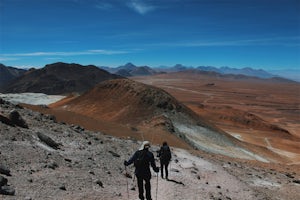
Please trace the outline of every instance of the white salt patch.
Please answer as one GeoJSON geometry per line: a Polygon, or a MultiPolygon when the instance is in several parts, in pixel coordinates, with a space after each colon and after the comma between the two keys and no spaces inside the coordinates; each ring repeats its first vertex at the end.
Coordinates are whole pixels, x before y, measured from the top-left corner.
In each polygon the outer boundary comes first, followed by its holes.
{"type": "Polygon", "coordinates": [[[64,98],[65,98],[65,96],[59,95],[48,95],[41,93],[29,93],[3,94],[0,93],[0,98],[1,98],[14,104],[23,103],[34,105],[48,105],[52,103],[54,103],[64,98]]]}

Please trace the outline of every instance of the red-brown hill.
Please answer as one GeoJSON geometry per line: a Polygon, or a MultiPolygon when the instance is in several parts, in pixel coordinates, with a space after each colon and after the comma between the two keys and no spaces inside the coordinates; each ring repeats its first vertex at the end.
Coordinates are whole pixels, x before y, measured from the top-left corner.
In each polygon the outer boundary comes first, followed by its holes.
{"type": "MultiPolygon", "coordinates": [[[[119,124],[130,127],[144,138],[161,143],[167,137],[176,135],[194,147],[205,151],[234,157],[266,161],[269,159],[264,157],[263,153],[259,156],[249,150],[247,144],[242,144],[235,138],[222,131],[196,114],[184,105],[179,102],[168,93],[161,89],[126,79],[119,79],[102,82],[92,89],[80,96],[70,99],[70,101],[59,102],[50,106],[53,109],[74,113],[91,118],[100,122],[107,122],[119,124]]],[[[261,152],[266,152],[266,149],[262,149],[261,152]]],[[[274,155],[267,155],[271,157],[274,155]]]]}

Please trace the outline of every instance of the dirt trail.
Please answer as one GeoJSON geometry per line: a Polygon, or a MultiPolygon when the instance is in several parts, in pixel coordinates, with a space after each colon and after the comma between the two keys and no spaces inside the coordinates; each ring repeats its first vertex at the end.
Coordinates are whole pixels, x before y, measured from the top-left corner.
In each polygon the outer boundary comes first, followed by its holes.
{"type": "MultiPolygon", "coordinates": [[[[242,182],[237,178],[231,175],[222,167],[212,163],[204,159],[192,155],[187,151],[180,149],[173,149],[173,160],[170,164],[169,169],[169,180],[162,179],[159,172],[158,177],[158,188],[157,199],[162,200],[180,200],[184,199],[195,200],[220,199],[256,199],[254,191],[249,186],[242,182]]],[[[151,180],[152,192],[152,199],[156,199],[157,176],[154,172],[151,180]]],[[[135,191],[129,190],[130,199],[137,199],[138,195],[137,186],[135,191]]],[[[125,195],[128,191],[123,191],[125,195]]],[[[127,199],[126,194],[123,199],[127,199]]],[[[133,174],[133,167],[131,171],[133,174]]],[[[133,180],[129,180],[130,183],[133,180]]]]}

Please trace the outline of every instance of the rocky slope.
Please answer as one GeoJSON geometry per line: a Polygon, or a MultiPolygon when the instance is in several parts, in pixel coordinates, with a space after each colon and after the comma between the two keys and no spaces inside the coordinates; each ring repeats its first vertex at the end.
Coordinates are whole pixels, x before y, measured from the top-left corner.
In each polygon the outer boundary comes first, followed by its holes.
{"type": "MultiPolygon", "coordinates": [[[[1,116],[0,121],[0,199],[104,199],[137,199],[136,181],[132,178],[133,174],[133,168],[129,167],[126,172],[122,163],[140,146],[141,142],[132,140],[124,140],[107,135],[100,132],[91,132],[77,125],[71,125],[56,122],[55,116],[45,115],[13,105],[0,99],[1,116]],[[13,116],[18,112],[18,119],[24,123],[17,123],[13,116]]],[[[275,164],[269,165],[256,162],[241,161],[197,151],[192,153],[182,149],[172,148],[173,157],[170,167],[170,181],[159,178],[153,173],[151,182],[153,199],[168,200],[197,199],[201,200],[214,199],[229,199],[236,200],[240,199],[251,200],[279,199],[294,200],[299,199],[299,183],[300,175],[297,166],[283,166],[275,164]]],[[[154,145],[150,148],[154,153],[159,147],[154,145]]]]}

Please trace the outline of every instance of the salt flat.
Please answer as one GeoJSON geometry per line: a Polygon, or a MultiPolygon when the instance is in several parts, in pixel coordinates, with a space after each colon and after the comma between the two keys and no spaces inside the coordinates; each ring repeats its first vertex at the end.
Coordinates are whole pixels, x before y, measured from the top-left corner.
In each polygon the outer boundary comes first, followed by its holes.
{"type": "Polygon", "coordinates": [[[14,104],[22,103],[34,105],[48,105],[55,102],[65,98],[65,96],[59,95],[49,95],[41,93],[14,93],[4,94],[0,93],[0,98],[1,98],[14,104]]]}

